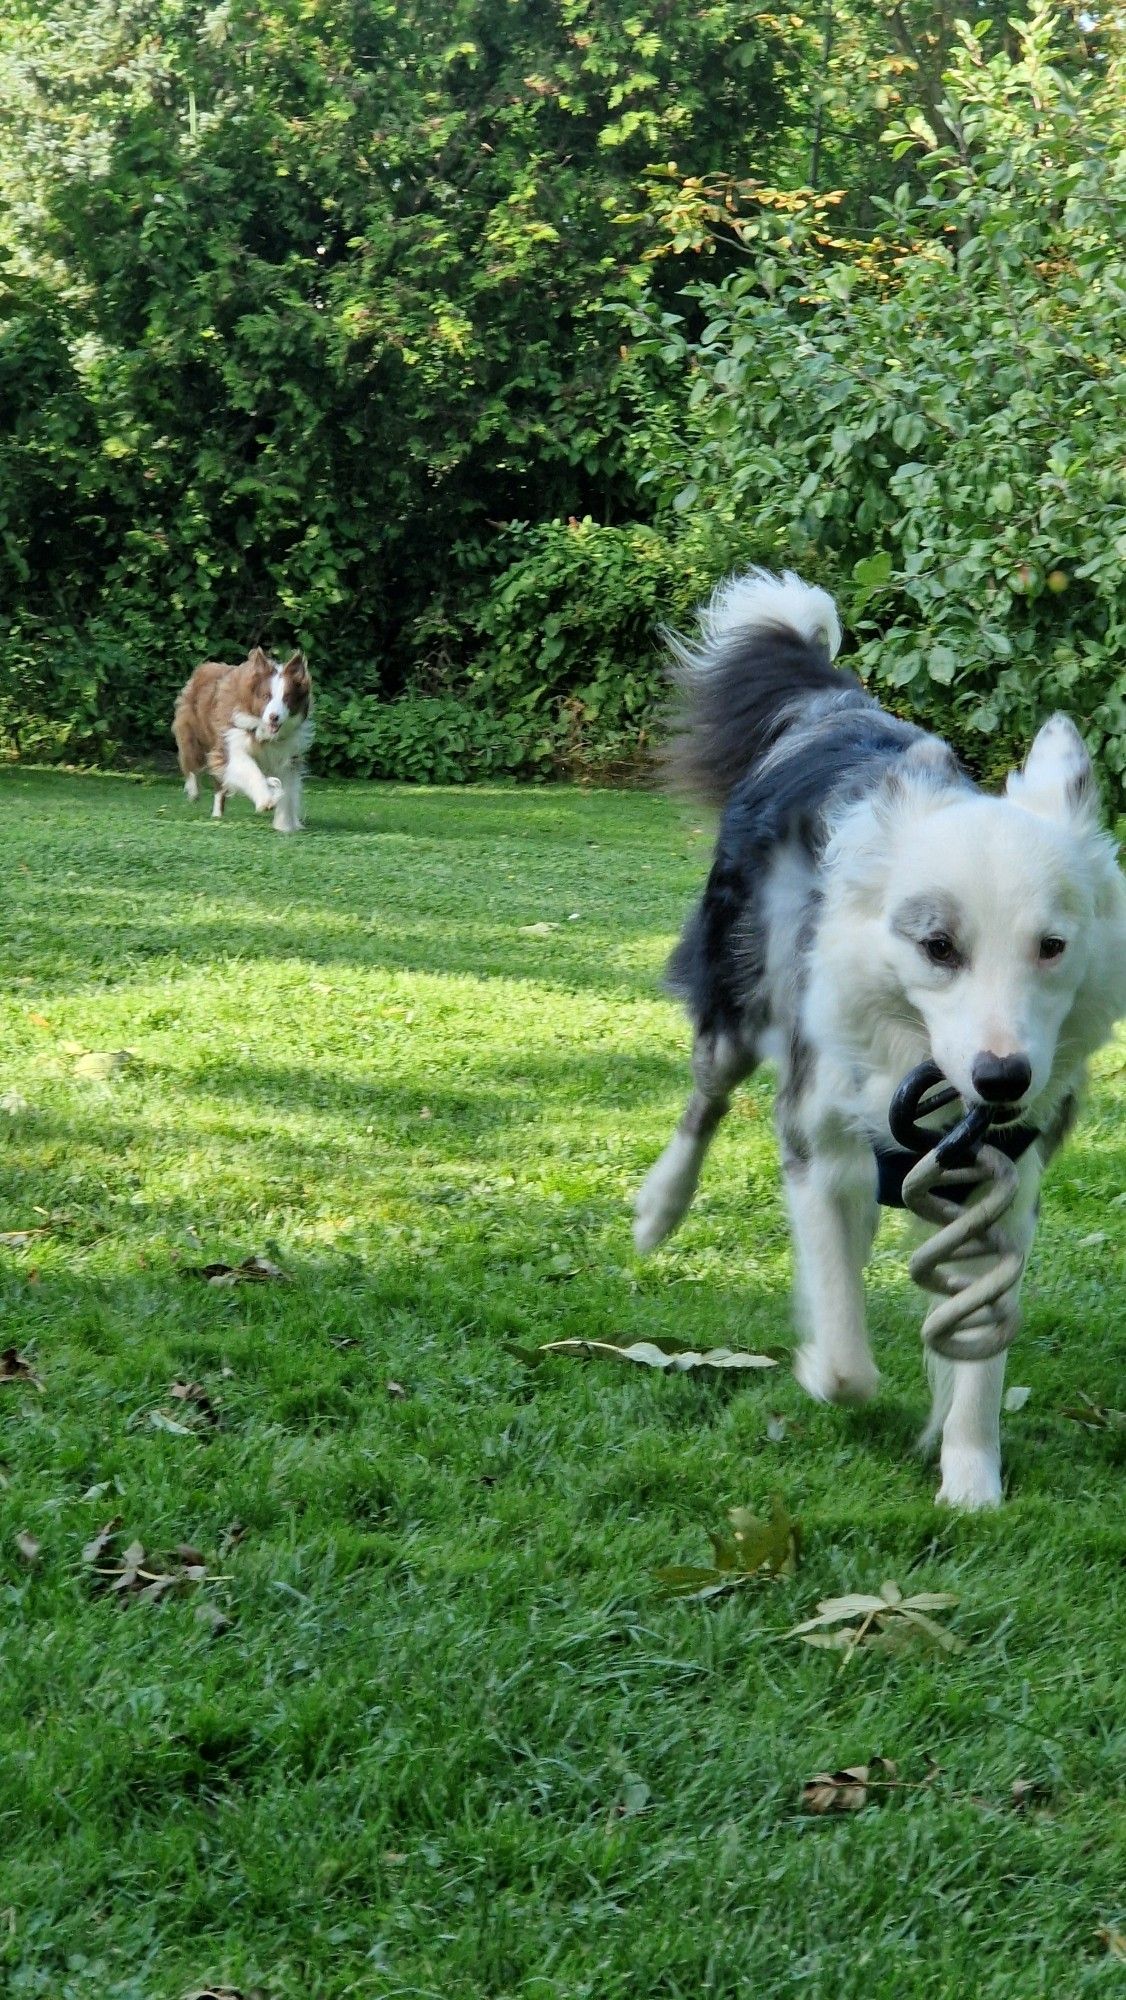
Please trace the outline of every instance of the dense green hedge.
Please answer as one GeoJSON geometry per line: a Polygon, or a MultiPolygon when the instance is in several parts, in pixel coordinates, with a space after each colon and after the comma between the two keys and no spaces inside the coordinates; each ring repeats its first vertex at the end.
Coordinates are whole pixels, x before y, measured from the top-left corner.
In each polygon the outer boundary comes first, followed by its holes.
{"type": "Polygon", "coordinates": [[[1126,208],[1126,92],[1114,28],[1043,5],[1024,25],[981,7],[970,29],[927,0],[878,16],[839,0],[830,37],[820,16],[754,16],[731,0],[642,18],[621,0],[381,0],[266,10],[254,0],[11,0],[0,30],[0,584],[6,609],[0,745],[23,756],[105,761],[166,751],[173,694],[201,657],[241,658],[252,642],[306,645],[318,684],[321,768],[421,780],[631,770],[647,755],[664,695],[658,627],[684,620],[722,572],[747,560],[792,564],[840,592],[861,669],[889,701],[952,734],[980,768],[999,769],[1053,704],[1073,709],[1116,784],[1126,780],[1123,213],[1126,208]]]}

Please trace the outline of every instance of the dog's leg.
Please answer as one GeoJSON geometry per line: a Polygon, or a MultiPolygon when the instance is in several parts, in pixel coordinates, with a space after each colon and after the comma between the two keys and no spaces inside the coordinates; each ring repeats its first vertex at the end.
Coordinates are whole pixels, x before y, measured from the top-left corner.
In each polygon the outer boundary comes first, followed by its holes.
{"type": "Polygon", "coordinates": [[[924,1440],[941,1430],[941,1484],[936,1497],[937,1503],[970,1511],[997,1507],[1001,1501],[1001,1469],[999,1425],[1006,1357],[1004,1353],[986,1361],[951,1361],[928,1355],[927,1364],[934,1399],[932,1413],[924,1440]]]}
{"type": "Polygon", "coordinates": [[[218,820],[222,819],[227,796],[226,788],[220,783],[216,789],[212,809],[212,818],[218,820]]]}
{"type": "MultiPolygon", "coordinates": [[[[1007,1355],[1003,1353],[986,1361],[958,1361],[927,1354],[927,1366],[933,1397],[931,1414],[920,1444],[925,1450],[941,1438],[941,1482],[936,1502],[966,1510],[994,1509],[1001,1501],[1000,1413],[1007,1355]]],[[[1005,1240],[1028,1255],[1035,1229],[1035,1207],[1041,1165],[1029,1154],[1019,1167],[1022,1186],[1014,1207],[1001,1226],[1005,1240]]],[[[968,1279],[992,1262],[992,1258],[966,1259],[962,1266],[968,1279]]],[[[1020,1281],[1005,1301],[1013,1314],[1018,1311],[1020,1281]]]]}
{"type": "Polygon", "coordinates": [[[266,777],[253,757],[240,741],[236,732],[230,731],[227,740],[227,758],[222,781],[225,788],[240,791],[251,800],[258,812],[273,811],[281,796],[282,788],[280,780],[275,777],[266,777]]]}
{"type": "Polygon", "coordinates": [[[302,775],[300,764],[296,760],[285,768],[281,780],[281,794],[274,815],[274,830],[285,835],[302,829],[301,811],[302,775]]]}
{"type": "Polygon", "coordinates": [[[186,796],[190,802],[197,802],[199,795],[198,775],[193,771],[189,771],[186,777],[184,788],[186,796]]]}
{"type": "Polygon", "coordinates": [[[868,1150],[828,1155],[795,1148],[792,1136],[784,1142],[785,1181],[794,1237],[799,1297],[807,1337],[795,1358],[795,1372],[801,1385],[817,1400],[836,1403],[864,1403],[874,1395],[879,1379],[867,1337],[863,1275],[877,1220],[875,1168],[868,1150]]]}
{"type": "Polygon", "coordinates": [[[756,1057],[731,1036],[697,1036],[693,1051],[695,1087],[673,1137],[645,1179],[634,1201],[633,1239],[639,1252],[653,1249],[677,1227],[691,1203],[706,1153],[716,1130],[728,1108],[732,1089],[755,1068],[756,1057]]]}

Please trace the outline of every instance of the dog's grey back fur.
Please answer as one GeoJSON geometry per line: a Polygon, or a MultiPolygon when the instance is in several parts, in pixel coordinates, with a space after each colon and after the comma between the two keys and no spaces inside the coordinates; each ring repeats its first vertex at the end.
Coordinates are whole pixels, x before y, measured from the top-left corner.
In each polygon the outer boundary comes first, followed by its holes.
{"type": "Polygon", "coordinates": [[[826,597],[790,578],[774,579],[754,572],[741,598],[737,584],[705,617],[700,645],[674,645],[683,704],[680,727],[668,755],[675,781],[723,809],[715,855],[704,895],[668,965],[667,982],[703,1035],[736,1034],[750,1041],[773,1012],[765,981],[767,950],[765,895],[772,868],[783,846],[793,845],[810,863],[809,904],[801,919],[808,947],[816,914],[815,864],[824,848],[835,812],[879,783],[891,764],[924,739],[924,732],[885,713],[851,675],[832,666],[833,632],[824,626],[826,597]]]}

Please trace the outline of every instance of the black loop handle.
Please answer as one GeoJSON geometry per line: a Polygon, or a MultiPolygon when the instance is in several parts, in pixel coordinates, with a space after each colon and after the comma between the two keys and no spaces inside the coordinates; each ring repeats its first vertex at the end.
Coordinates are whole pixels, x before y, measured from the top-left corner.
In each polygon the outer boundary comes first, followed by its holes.
{"type": "Polygon", "coordinates": [[[933,1060],[926,1060],[908,1074],[895,1091],[889,1109],[889,1127],[895,1142],[906,1150],[922,1155],[934,1149],[938,1166],[944,1171],[973,1166],[994,1114],[994,1108],[986,1105],[973,1106],[951,1130],[941,1135],[925,1130],[917,1121],[920,1115],[928,1115],[958,1100],[959,1094],[933,1060]]]}

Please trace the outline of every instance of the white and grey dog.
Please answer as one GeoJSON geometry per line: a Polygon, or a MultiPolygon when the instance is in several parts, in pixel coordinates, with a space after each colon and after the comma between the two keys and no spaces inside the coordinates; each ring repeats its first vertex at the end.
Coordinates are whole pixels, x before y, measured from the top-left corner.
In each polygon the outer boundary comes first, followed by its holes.
{"type": "MultiPolygon", "coordinates": [[[[933,1059],[969,1107],[985,1103],[1026,1130],[1018,1199],[1004,1226],[1024,1251],[1034,1232],[1039,1179],[1074,1118],[1087,1062],[1126,1007],[1126,889],[1111,838],[1101,830],[1090,760],[1076,727],[1061,714],[1046,722],[999,799],[976,788],[943,741],[884,712],[853,678],[832,665],[842,634],[832,598],[794,576],[753,571],[723,584],[702,616],[698,644],[675,643],[685,701],[684,728],[670,755],[682,781],[723,810],[711,876],[669,966],[669,987],[685,1004],[694,1026],[694,1089],[676,1132],[636,1197],[635,1243],[644,1251],[668,1236],[690,1205],[705,1154],[735,1085],[767,1057],[778,1063],[777,1117],[805,1333],[795,1364],[800,1382],[818,1400],[859,1403],[873,1396],[878,1380],[866,1332],[863,1278],[877,1217],[877,1151],[895,1155],[887,1117],[894,1090],[913,1066],[933,1059]]],[[[999,1423],[1005,1356],[983,1361],[932,1361],[934,1400],[927,1441],[941,1440],[941,1501],[968,1509],[995,1506],[1001,1498],[999,1423]]]]}

